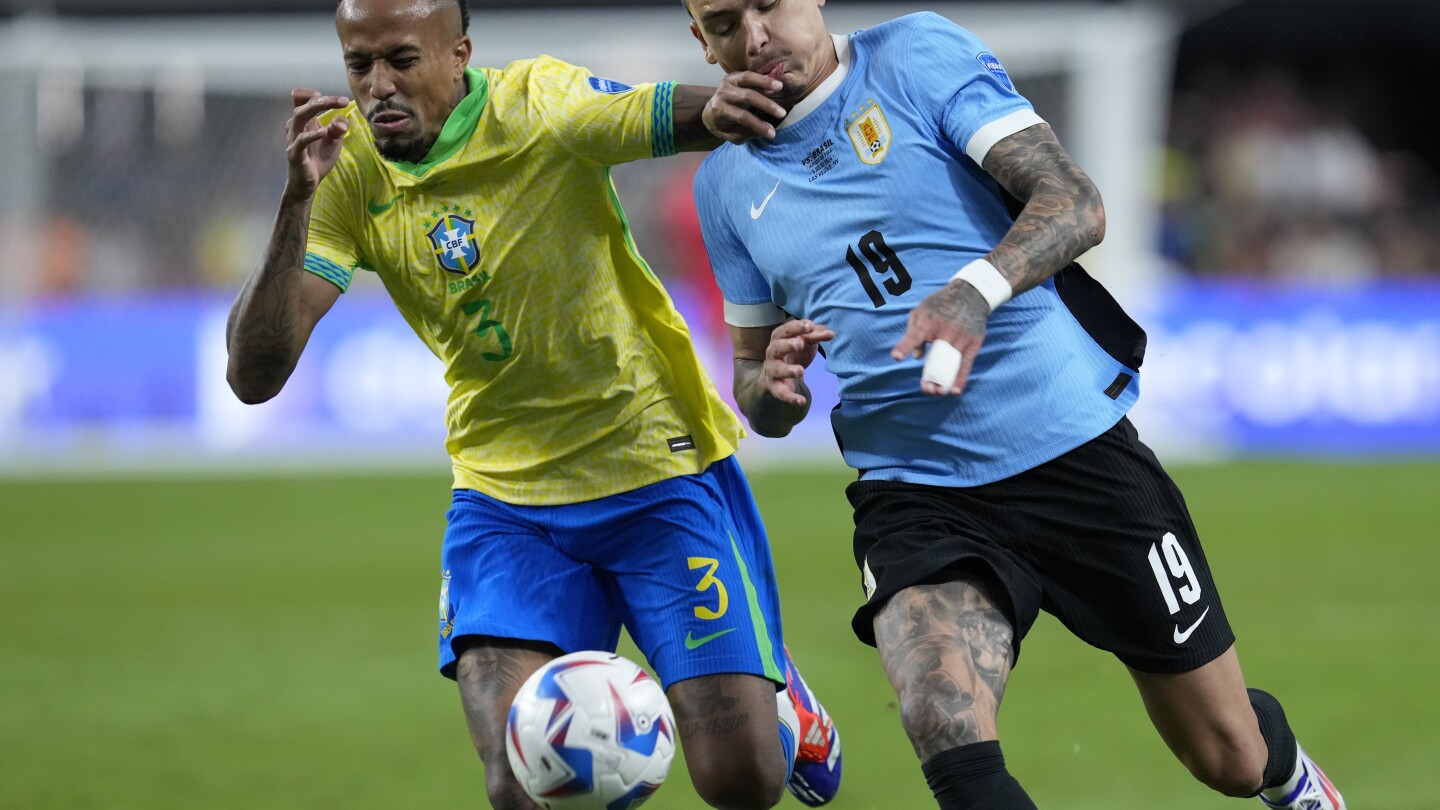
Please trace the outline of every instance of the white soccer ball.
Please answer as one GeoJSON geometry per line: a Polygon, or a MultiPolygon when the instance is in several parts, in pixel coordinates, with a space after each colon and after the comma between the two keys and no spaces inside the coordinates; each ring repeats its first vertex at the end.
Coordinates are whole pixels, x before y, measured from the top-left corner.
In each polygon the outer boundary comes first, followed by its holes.
{"type": "Polygon", "coordinates": [[[668,773],[675,752],[676,728],[672,710],[659,684],[643,669],[624,657],[606,652],[584,651],[561,656],[538,670],[522,685],[509,711],[505,746],[513,772],[530,797],[548,810],[625,810],[639,806],[660,787],[668,773]]]}

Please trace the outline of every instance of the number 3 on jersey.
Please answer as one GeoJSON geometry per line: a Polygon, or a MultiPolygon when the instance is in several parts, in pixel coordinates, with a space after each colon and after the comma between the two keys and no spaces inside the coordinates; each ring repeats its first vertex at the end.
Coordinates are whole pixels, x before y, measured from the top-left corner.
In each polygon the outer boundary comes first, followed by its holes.
{"type": "Polygon", "coordinates": [[[493,302],[487,298],[479,301],[467,302],[462,305],[462,311],[467,315],[480,314],[480,321],[473,334],[483,338],[486,334],[493,330],[501,348],[500,353],[488,352],[483,353],[484,358],[491,361],[503,361],[509,358],[513,352],[513,347],[511,339],[503,325],[497,321],[489,319],[493,302]]]}
{"type": "Polygon", "coordinates": [[[885,299],[876,280],[876,276],[883,277],[883,289],[893,297],[901,296],[911,288],[912,279],[897,253],[887,244],[879,231],[872,230],[859,239],[860,256],[856,254],[855,247],[847,246],[846,258],[874,306],[878,308],[884,304],[885,299]]]}

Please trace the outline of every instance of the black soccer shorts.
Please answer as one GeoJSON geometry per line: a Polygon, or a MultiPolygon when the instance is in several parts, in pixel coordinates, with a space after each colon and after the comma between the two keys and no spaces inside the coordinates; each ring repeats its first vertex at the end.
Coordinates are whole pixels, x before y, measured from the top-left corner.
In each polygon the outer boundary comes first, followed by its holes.
{"type": "Polygon", "coordinates": [[[1126,418],[1105,433],[1057,458],[1018,475],[980,487],[948,488],[887,481],[856,481],[846,489],[855,513],[854,551],[868,600],[856,613],[851,625],[860,640],[874,647],[874,614],[889,597],[908,586],[945,581],[974,574],[993,576],[1010,602],[1005,608],[1016,632],[1014,656],[1041,609],[1055,616],[1079,638],[1145,673],[1188,672],[1218,657],[1235,641],[1182,494],[1126,418]]]}

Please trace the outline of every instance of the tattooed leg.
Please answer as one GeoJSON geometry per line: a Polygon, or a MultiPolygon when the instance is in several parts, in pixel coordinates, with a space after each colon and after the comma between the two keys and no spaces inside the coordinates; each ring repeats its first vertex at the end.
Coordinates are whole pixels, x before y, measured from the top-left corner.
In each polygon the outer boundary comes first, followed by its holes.
{"type": "Polygon", "coordinates": [[[998,710],[1010,672],[1013,643],[1013,628],[985,582],[959,580],[942,583],[912,586],[892,596],[874,618],[877,644],[886,673],[900,701],[902,723],[922,763],[952,748],[977,742],[996,740],[998,710]]]}
{"type": "Polygon", "coordinates": [[[499,810],[541,810],[526,795],[514,777],[508,762],[505,746],[506,723],[510,705],[526,678],[547,662],[561,654],[560,650],[549,644],[487,637],[471,636],[457,640],[457,647],[464,646],[457,659],[456,678],[473,743],[485,766],[486,786],[491,806],[499,810]]]}
{"type": "Polygon", "coordinates": [[[783,796],[786,768],[777,730],[776,684],[756,676],[740,674],[719,674],[680,681],[670,686],[666,694],[672,704],[695,791],[712,807],[735,808],[770,808],[783,796]]]}

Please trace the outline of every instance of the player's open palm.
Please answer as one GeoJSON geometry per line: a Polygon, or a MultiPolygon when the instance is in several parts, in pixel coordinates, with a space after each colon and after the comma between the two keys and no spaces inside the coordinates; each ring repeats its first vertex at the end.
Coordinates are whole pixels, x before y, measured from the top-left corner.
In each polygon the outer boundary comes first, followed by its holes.
{"type": "Polygon", "coordinates": [[[907,357],[925,358],[921,379],[921,390],[928,395],[958,395],[963,391],[986,333],[986,324],[990,310],[987,302],[977,289],[968,283],[953,281],[927,297],[910,314],[907,332],[891,353],[893,359],[902,360],[907,357]]]}
{"type": "Polygon", "coordinates": [[[762,374],[762,382],[767,393],[779,401],[794,405],[807,405],[807,397],[800,392],[800,384],[803,380],[805,369],[814,361],[821,343],[833,339],[836,335],[831,329],[808,320],[790,320],[774,328],[766,351],[762,374]]]}
{"type": "Polygon", "coordinates": [[[294,89],[292,93],[293,113],[286,126],[289,171],[286,196],[299,199],[311,199],[320,181],[334,166],[338,160],[349,125],[348,119],[339,117],[322,127],[317,116],[328,110],[342,109],[351,103],[347,97],[324,95],[313,89],[294,89]]]}

